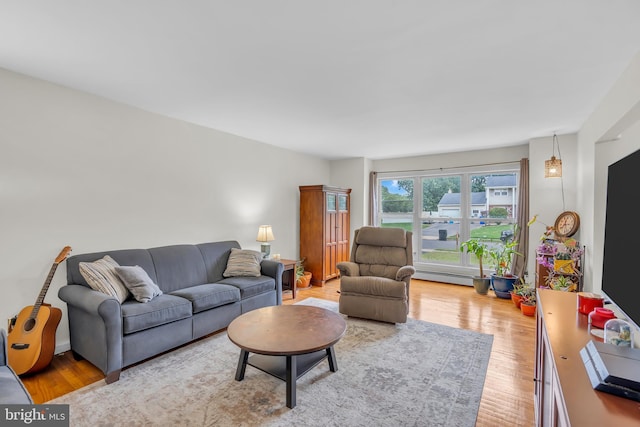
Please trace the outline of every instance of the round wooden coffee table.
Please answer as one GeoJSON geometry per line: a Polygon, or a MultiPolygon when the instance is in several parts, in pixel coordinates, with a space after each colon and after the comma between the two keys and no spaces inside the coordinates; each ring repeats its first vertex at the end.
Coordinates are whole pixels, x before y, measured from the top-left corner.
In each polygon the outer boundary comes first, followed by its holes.
{"type": "Polygon", "coordinates": [[[233,320],[227,329],[228,338],[241,349],[235,379],[239,381],[243,380],[247,364],[286,382],[286,406],[293,409],[296,404],[296,380],[327,357],[331,373],[338,369],[333,345],[342,338],[346,330],[346,323],[342,316],[332,311],[318,307],[302,305],[280,305],[253,310],[242,315],[233,320]],[[250,358],[248,353],[254,353],[250,358]]]}

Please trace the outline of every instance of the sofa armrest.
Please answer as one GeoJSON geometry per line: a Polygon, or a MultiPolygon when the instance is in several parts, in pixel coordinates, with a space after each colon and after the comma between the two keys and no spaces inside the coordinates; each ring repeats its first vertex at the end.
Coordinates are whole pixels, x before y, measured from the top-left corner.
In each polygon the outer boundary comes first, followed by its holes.
{"type": "Polygon", "coordinates": [[[122,370],[123,322],[120,302],[115,298],[81,285],[70,284],[61,287],[58,292],[58,297],[67,304],[71,350],[85,358],[100,369],[107,375],[122,370]]]}
{"type": "Polygon", "coordinates": [[[337,268],[342,276],[360,276],[359,267],[359,265],[355,263],[348,261],[344,261],[346,262],[341,262],[336,265],[337,268]]]}
{"type": "Polygon", "coordinates": [[[1,346],[0,351],[0,366],[4,366],[8,365],[7,343],[7,339],[6,332],[4,329],[0,329],[0,342],[1,346]]]}
{"type": "Polygon", "coordinates": [[[403,266],[397,271],[396,276],[396,280],[401,281],[407,282],[410,278],[416,271],[415,267],[411,266],[403,266]]]}
{"type": "Polygon", "coordinates": [[[261,260],[261,273],[266,276],[274,278],[276,287],[276,304],[281,306],[282,302],[282,282],[283,270],[284,268],[282,263],[276,261],[270,260],[261,260]]]}

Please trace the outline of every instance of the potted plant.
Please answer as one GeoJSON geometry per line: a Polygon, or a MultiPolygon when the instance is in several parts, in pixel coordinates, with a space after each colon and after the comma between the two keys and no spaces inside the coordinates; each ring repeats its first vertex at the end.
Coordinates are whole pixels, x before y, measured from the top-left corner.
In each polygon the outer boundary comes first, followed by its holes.
{"type": "Polygon", "coordinates": [[[529,286],[521,278],[518,283],[514,283],[513,290],[510,291],[511,299],[515,305],[519,310],[522,299],[529,291],[529,286]]]}
{"type": "Polygon", "coordinates": [[[296,279],[296,284],[297,288],[306,288],[310,287],[310,282],[312,277],[312,273],[304,270],[304,264],[305,258],[300,259],[302,260],[297,261],[295,269],[296,279]]]}
{"type": "Polygon", "coordinates": [[[529,293],[523,297],[521,302],[520,307],[522,314],[529,316],[534,316],[536,309],[536,293],[535,288],[531,288],[532,292],[529,293]]]}
{"type": "MultiPolygon", "coordinates": [[[[519,277],[511,273],[511,268],[514,256],[522,255],[516,251],[518,243],[515,239],[501,244],[489,251],[489,254],[493,261],[495,273],[491,275],[491,282],[493,290],[499,298],[510,299],[511,297],[510,291],[513,289],[513,285],[518,281],[519,277]]],[[[514,225],[514,237],[516,234],[516,228],[514,225]]]]}
{"type": "Polygon", "coordinates": [[[561,275],[556,276],[548,276],[548,285],[551,289],[556,290],[568,292],[572,292],[576,290],[577,286],[569,276],[561,275]]]}
{"type": "Polygon", "coordinates": [[[481,295],[487,295],[490,285],[490,278],[484,274],[483,265],[483,260],[487,255],[489,251],[487,245],[477,239],[470,239],[460,244],[460,251],[463,252],[470,253],[476,256],[479,264],[479,268],[480,276],[473,276],[473,285],[476,292],[481,295]]]}

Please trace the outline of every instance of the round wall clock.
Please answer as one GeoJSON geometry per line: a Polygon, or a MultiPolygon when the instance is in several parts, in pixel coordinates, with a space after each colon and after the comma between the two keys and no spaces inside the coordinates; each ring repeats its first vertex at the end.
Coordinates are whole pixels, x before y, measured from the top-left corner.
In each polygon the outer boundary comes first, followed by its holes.
{"type": "Polygon", "coordinates": [[[575,234],[578,230],[580,224],[580,220],[579,216],[576,212],[572,211],[565,211],[560,214],[557,218],[554,225],[554,231],[556,236],[560,238],[565,238],[570,237],[575,234]]]}

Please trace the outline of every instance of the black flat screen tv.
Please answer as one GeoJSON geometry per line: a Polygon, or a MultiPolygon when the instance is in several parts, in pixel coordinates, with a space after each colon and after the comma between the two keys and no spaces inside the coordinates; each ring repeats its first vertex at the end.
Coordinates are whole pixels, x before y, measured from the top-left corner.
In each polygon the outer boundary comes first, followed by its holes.
{"type": "Polygon", "coordinates": [[[640,149],[612,164],[608,168],[607,195],[605,229],[602,280],[602,290],[606,297],[621,310],[636,327],[640,327],[640,217],[637,210],[638,185],[640,184],[640,149]]]}

